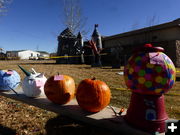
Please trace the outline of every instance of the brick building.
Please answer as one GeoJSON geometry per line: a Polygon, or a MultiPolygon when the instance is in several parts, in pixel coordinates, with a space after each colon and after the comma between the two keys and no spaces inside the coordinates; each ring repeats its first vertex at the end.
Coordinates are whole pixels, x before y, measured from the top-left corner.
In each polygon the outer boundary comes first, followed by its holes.
{"type": "Polygon", "coordinates": [[[102,37],[102,42],[104,50],[102,51],[108,53],[108,55],[102,57],[102,61],[103,65],[107,65],[111,64],[112,66],[115,65],[124,65],[134,49],[135,48],[146,43],[151,43],[155,46],[160,46],[164,48],[165,49],[165,53],[171,58],[175,65],[175,66],[180,67],[180,19],[176,19],[176,20],[166,23],[149,27],[144,28],[124,33],[110,36],[106,37],[102,37]]]}

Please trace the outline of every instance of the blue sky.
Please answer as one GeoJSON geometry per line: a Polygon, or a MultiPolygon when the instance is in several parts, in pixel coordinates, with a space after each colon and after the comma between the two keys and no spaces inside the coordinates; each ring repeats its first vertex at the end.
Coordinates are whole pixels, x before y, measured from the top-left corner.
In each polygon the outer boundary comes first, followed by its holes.
{"type": "MultiPolygon", "coordinates": [[[[29,49],[33,50],[37,50],[52,52],[57,48],[57,35],[61,33],[65,28],[65,27],[62,23],[63,16],[62,11],[63,7],[60,0],[14,0],[8,7],[8,11],[6,16],[0,16],[0,47],[4,48],[6,51],[13,50],[29,49]]],[[[94,24],[99,24],[99,31],[101,35],[108,36],[125,32],[132,31],[130,30],[146,27],[149,25],[150,20],[154,15],[155,19],[153,25],[160,24],[175,20],[175,19],[180,18],[180,0],[81,0],[81,5],[83,14],[87,19],[86,28],[89,32],[86,38],[90,39],[94,28],[94,24]]]]}

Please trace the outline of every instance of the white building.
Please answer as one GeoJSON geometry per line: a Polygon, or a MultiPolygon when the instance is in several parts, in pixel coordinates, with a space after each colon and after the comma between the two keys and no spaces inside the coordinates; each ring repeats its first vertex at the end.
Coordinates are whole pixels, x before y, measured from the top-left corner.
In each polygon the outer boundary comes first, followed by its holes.
{"type": "Polygon", "coordinates": [[[44,51],[37,51],[41,54],[38,56],[38,60],[39,58],[40,60],[43,59],[49,59],[50,55],[48,52],[44,51]]]}
{"type": "Polygon", "coordinates": [[[38,59],[38,57],[40,54],[40,52],[38,52],[30,50],[18,50],[16,51],[7,51],[6,53],[8,58],[13,59],[38,59]]]}

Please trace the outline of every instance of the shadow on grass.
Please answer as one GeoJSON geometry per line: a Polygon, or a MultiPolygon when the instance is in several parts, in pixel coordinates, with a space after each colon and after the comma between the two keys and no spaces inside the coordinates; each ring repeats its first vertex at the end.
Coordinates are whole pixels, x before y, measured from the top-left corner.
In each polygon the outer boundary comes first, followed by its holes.
{"type": "Polygon", "coordinates": [[[5,127],[1,125],[0,126],[0,135],[16,135],[16,131],[7,127],[5,127]]]}
{"type": "Polygon", "coordinates": [[[95,127],[88,125],[87,124],[72,120],[72,119],[62,116],[58,115],[60,116],[58,116],[47,121],[46,125],[45,126],[46,131],[47,135],[73,135],[71,134],[76,135],[111,135],[113,134],[109,131],[103,130],[101,128],[101,130],[96,127],[95,127]]]}

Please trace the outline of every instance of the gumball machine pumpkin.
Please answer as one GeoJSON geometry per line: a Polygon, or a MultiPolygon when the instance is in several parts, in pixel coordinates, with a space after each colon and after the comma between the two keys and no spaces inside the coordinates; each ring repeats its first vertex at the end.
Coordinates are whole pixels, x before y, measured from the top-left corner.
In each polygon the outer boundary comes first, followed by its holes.
{"type": "Polygon", "coordinates": [[[24,72],[26,76],[22,82],[22,88],[25,95],[29,97],[37,97],[43,95],[44,91],[44,85],[47,79],[44,75],[43,73],[37,73],[32,67],[32,73],[31,73],[27,71],[23,68],[20,66],[18,67],[24,72]]]}
{"type": "Polygon", "coordinates": [[[130,124],[136,127],[144,130],[150,132],[157,132],[161,133],[165,131],[165,122],[168,118],[167,114],[165,110],[164,99],[164,93],[168,92],[172,87],[175,81],[176,76],[176,72],[175,67],[172,61],[167,55],[163,53],[164,49],[160,47],[154,47],[150,44],[146,44],[141,48],[136,51],[129,59],[127,64],[124,69],[124,76],[127,87],[131,89],[132,93],[129,107],[125,116],[125,120],[130,124]]]}
{"type": "Polygon", "coordinates": [[[6,91],[13,90],[17,87],[18,87],[18,86],[20,82],[20,77],[18,73],[14,70],[0,70],[0,90],[6,91]]]}

